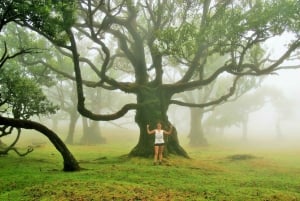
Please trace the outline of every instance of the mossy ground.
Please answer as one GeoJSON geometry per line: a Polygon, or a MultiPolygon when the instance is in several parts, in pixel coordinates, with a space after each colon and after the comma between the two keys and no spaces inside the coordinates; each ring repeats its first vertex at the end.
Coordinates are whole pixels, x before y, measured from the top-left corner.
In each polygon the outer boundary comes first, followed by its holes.
{"type": "Polygon", "coordinates": [[[269,201],[273,200],[282,201],[295,201],[300,200],[300,164],[299,155],[300,149],[250,149],[226,145],[212,145],[200,148],[185,147],[191,158],[187,159],[169,155],[161,166],[153,166],[151,158],[129,158],[124,155],[129,152],[131,146],[123,143],[110,144],[91,146],[69,146],[83,170],[78,172],[68,173],[62,171],[62,158],[52,146],[47,144],[42,147],[37,148],[30,154],[25,157],[19,157],[12,152],[8,155],[0,157],[0,200],[13,201],[60,201],[135,200],[159,200],[163,201],[184,200],[228,200],[241,201],[254,200],[269,201]]]}

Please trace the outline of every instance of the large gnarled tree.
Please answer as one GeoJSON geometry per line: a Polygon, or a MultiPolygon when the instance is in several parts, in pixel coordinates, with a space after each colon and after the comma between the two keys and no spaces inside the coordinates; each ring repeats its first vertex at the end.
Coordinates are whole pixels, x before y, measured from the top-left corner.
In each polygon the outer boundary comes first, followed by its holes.
{"type": "MultiPolygon", "coordinates": [[[[159,119],[166,127],[170,123],[167,114],[169,104],[175,104],[190,107],[204,107],[224,101],[233,94],[239,77],[247,75],[259,76],[271,73],[281,68],[281,64],[293,54],[300,46],[299,28],[300,6],[298,0],[266,0],[252,1],[246,0],[238,1],[226,0],[222,1],[206,0],[201,1],[161,0],[142,0],[138,1],[130,0],[80,0],[77,11],[78,17],[76,23],[73,27],[66,27],[65,32],[68,36],[69,44],[62,45],[41,30],[35,30],[44,35],[58,47],[65,56],[69,56],[73,60],[75,76],[66,75],[77,82],[78,110],[82,115],[95,120],[102,120],[106,121],[120,118],[130,110],[136,110],[135,120],[140,129],[140,135],[138,143],[129,155],[136,156],[148,156],[152,154],[152,138],[146,133],[146,125],[150,123],[152,127],[159,119]],[[126,104],[118,111],[112,114],[99,114],[95,113],[85,105],[84,86],[91,87],[102,87],[108,90],[117,90],[136,95],[136,102],[126,104]],[[172,99],[175,94],[205,86],[217,79],[226,72],[234,76],[232,87],[220,98],[207,103],[188,103],[172,99]],[[288,43],[287,47],[281,56],[270,61],[266,56],[259,61],[251,60],[254,49],[269,39],[281,35],[287,32],[294,36],[288,43]],[[172,82],[166,82],[164,71],[179,69],[185,73],[172,82]],[[206,63],[210,57],[225,56],[226,60],[223,64],[206,63]],[[86,79],[85,72],[90,68],[95,74],[95,79],[86,79]],[[112,76],[118,69],[125,75],[122,79],[112,76]],[[87,48],[84,44],[92,44],[87,48]],[[85,57],[81,55],[90,55],[85,57]]],[[[176,128],[168,140],[167,147],[168,152],[184,156],[188,156],[179,144],[176,128]]],[[[32,26],[25,22],[25,26],[32,26]]]]}

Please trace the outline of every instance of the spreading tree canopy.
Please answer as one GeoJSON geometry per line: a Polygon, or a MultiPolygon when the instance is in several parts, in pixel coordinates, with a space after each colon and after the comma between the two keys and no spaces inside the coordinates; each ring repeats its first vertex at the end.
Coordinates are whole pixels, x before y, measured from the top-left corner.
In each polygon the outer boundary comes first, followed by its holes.
{"type": "MultiPolygon", "coordinates": [[[[51,26],[37,25],[23,21],[18,21],[21,25],[29,27],[47,38],[60,50],[63,55],[72,59],[75,75],[69,74],[65,75],[76,81],[78,100],[78,110],[82,115],[95,120],[111,120],[120,118],[132,109],[136,111],[135,120],[140,129],[140,135],[138,143],[130,154],[134,156],[148,156],[152,154],[152,138],[146,133],[146,125],[150,123],[153,128],[157,121],[162,121],[166,128],[170,123],[167,114],[170,103],[190,107],[204,107],[225,101],[234,93],[238,79],[243,76],[256,76],[269,74],[283,68],[281,64],[296,52],[300,46],[300,5],[298,0],[226,0],[222,1],[212,0],[187,1],[177,0],[161,0],[157,1],[147,0],[79,0],[75,7],[77,19],[72,18],[69,11],[58,16],[64,26],[56,27],[55,21],[48,21],[51,26]],[[110,90],[117,90],[136,95],[136,102],[126,104],[114,113],[110,114],[98,114],[86,106],[84,86],[91,87],[100,87],[110,90]],[[174,95],[208,85],[224,74],[231,74],[234,78],[228,91],[215,100],[205,103],[189,103],[174,99],[174,95]],[[257,48],[262,48],[265,41],[289,32],[291,36],[281,56],[271,59],[268,55],[256,57],[257,48]],[[166,81],[165,71],[181,71],[176,80],[166,81]],[[216,57],[225,57],[224,63],[213,63],[216,57]],[[95,76],[91,79],[87,79],[86,72],[93,72],[95,76]],[[114,76],[116,71],[121,71],[124,76],[114,76]],[[48,28],[59,35],[48,33],[48,28]],[[69,22],[75,19],[75,25],[69,22]]],[[[179,145],[176,128],[167,141],[167,152],[187,156],[186,152],[179,145]]]]}

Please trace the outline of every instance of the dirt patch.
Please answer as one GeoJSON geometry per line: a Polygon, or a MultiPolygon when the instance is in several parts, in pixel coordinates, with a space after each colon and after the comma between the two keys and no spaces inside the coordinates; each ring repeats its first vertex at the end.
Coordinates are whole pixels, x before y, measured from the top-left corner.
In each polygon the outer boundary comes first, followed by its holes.
{"type": "Polygon", "coordinates": [[[228,156],[227,158],[233,161],[248,160],[252,159],[256,159],[258,157],[248,154],[236,154],[234,155],[228,156]]]}

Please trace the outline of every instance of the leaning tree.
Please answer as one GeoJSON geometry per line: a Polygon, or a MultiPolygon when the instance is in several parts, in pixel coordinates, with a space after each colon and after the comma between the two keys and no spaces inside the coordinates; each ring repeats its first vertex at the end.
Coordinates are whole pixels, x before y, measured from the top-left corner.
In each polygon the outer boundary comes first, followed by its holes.
{"type": "MultiPolygon", "coordinates": [[[[36,49],[25,47],[16,47],[16,43],[12,46],[8,46],[6,42],[7,36],[8,35],[2,34],[10,23],[24,24],[29,23],[33,27],[40,30],[57,39],[61,44],[65,43],[64,37],[60,33],[62,26],[66,27],[71,25],[72,19],[69,24],[62,23],[61,16],[65,14],[65,6],[73,3],[70,1],[63,3],[59,1],[53,2],[45,1],[41,4],[40,2],[33,1],[13,0],[2,0],[0,3],[0,33],[1,41],[3,44],[0,54],[0,71],[7,67],[7,63],[12,60],[21,55],[37,53],[36,49]]],[[[9,106],[7,110],[0,112],[0,136],[4,136],[9,134],[16,128],[19,134],[21,129],[33,129],[45,135],[53,144],[61,154],[64,160],[64,171],[75,171],[80,169],[78,163],[71,153],[59,137],[52,131],[42,124],[28,120],[29,117],[40,112],[38,110],[43,109],[44,106],[40,107],[35,107],[36,110],[29,111],[27,106],[35,101],[29,97],[26,99],[22,100],[21,95],[25,90],[20,90],[20,86],[16,86],[19,91],[15,91],[16,87],[6,86],[9,82],[3,80],[10,78],[4,76],[0,83],[2,91],[0,97],[0,102],[1,108],[9,106]],[[14,118],[8,117],[6,112],[12,112],[14,118]],[[9,95],[4,94],[12,89],[11,94],[14,93],[14,97],[9,95]]],[[[43,96],[39,101],[45,104],[45,97],[43,96]]],[[[15,82],[9,83],[13,85],[18,84],[19,80],[15,82]]],[[[27,79],[22,81],[29,83],[27,79]]]]}
{"type": "MultiPolygon", "coordinates": [[[[120,118],[132,109],[136,111],[135,121],[140,129],[139,141],[129,154],[133,156],[148,156],[152,154],[152,138],[146,133],[146,125],[150,123],[152,127],[159,119],[166,127],[170,124],[167,114],[170,103],[190,107],[203,107],[224,101],[235,91],[237,80],[242,76],[249,75],[256,76],[268,74],[282,68],[281,64],[293,54],[300,46],[299,24],[300,6],[299,1],[295,0],[244,0],[238,1],[226,0],[222,1],[208,0],[199,1],[163,0],[158,1],[146,0],[79,0],[76,8],[77,16],[76,22],[72,27],[65,26],[62,35],[66,32],[68,44],[61,44],[54,38],[42,30],[34,28],[31,24],[25,21],[19,23],[25,26],[30,27],[47,38],[66,56],[72,58],[75,75],[67,75],[72,79],[76,80],[78,103],[78,110],[82,115],[95,120],[102,120],[107,121],[120,118]],[[111,114],[98,114],[85,105],[85,87],[102,87],[108,90],[116,90],[136,95],[136,102],[125,104],[122,108],[111,114]],[[205,103],[189,103],[174,99],[174,95],[208,85],[226,73],[236,77],[227,92],[215,100],[205,103]],[[292,36],[281,56],[277,58],[262,57],[260,61],[250,60],[254,49],[261,46],[264,42],[276,36],[280,36],[288,31],[292,36]],[[183,73],[172,82],[166,82],[165,71],[177,71],[178,67],[183,73]],[[226,60],[222,64],[206,63],[211,57],[226,56],[226,60]],[[123,78],[113,77],[115,71],[120,71],[124,74],[123,78]],[[95,75],[93,79],[87,79],[85,73],[92,71],[95,75]],[[91,44],[88,48],[84,44],[91,44]]],[[[168,139],[167,148],[168,152],[184,156],[188,156],[179,144],[176,128],[168,139]]],[[[70,20],[67,12],[61,17],[68,25],[70,20]]],[[[184,114],[176,114],[181,115],[184,119],[184,114]]]]}

